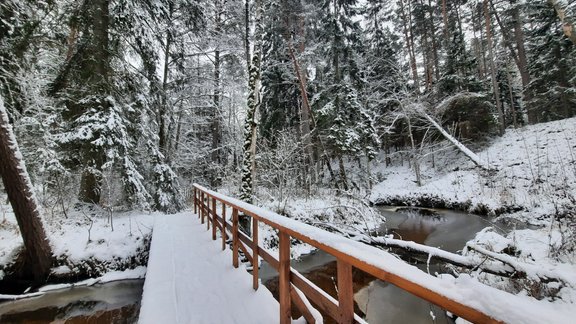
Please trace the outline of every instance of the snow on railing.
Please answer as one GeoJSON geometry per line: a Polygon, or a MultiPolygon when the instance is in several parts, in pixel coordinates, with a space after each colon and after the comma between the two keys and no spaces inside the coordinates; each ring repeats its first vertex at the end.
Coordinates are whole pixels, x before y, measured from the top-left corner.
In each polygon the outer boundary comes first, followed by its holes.
{"type": "Polygon", "coordinates": [[[325,314],[340,323],[366,323],[363,319],[354,312],[352,269],[356,268],[384,281],[391,283],[458,316],[475,323],[494,323],[503,322],[510,323],[545,322],[552,312],[559,310],[544,307],[535,300],[528,300],[482,284],[464,275],[453,279],[440,278],[430,275],[382,250],[300,222],[207,189],[194,183],[194,210],[212,231],[213,240],[217,239],[217,230],[221,230],[222,249],[226,248],[227,235],[232,235],[233,267],[238,267],[238,254],[241,249],[253,267],[253,288],[258,290],[258,261],[260,257],[279,272],[279,283],[280,323],[291,323],[292,304],[302,313],[308,323],[322,322],[316,309],[311,308],[309,300],[325,314]],[[337,259],[337,281],[338,301],[290,267],[290,237],[311,245],[332,255],[337,259]],[[264,223],[278,231],[279,241],[279,257],[275,257],[258,244],[258,222],[264,223]],[[252,219],[251,238],[239,230],[238,218],[240,212],[252,219]],[[231,223],[227,221],[226,210],[232,208],[231,223]],[[217,212],[217,201],[221,206],[221,213],[217,212]]]}

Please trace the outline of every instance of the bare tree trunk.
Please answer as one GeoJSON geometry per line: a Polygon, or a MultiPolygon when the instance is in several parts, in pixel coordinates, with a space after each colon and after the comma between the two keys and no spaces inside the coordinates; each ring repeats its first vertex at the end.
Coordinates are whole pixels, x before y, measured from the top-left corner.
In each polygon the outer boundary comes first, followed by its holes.
{"type": "Polygon", "coordinates": [[[157,115],[158,126],[159,128],[158,132],[159,140],[158,147],[161,153],[168,159],[168,146],[167,141],[168,134],[166,122],[167,116],[167,108],[168,102],[167,93],[167,89],[169,74],[170,47],[171,45],[171,36],[169,32],[166,36],[166,42],[164,45],[164,54],[163,71],[161,95],[161,102],[158,108],[157,115]]]}
{"type": "MultiPolygon", "coordinates": [[[[211,161],[214,163],[221,163],[221,155],[220,151],[221,139],[221,105],[220,101],[221,93],[220,77],[221,71],[221,61],[219,48],[216,48],[214,55],[214,80],[213,109],[211,130],[212,132],[212,144],[211,161]]],[[[217,0],[215,6],[215,31],[216,37],[220,37],[222,33],[222,1],[217,0]]],[[[217,175],[214,175],[212,182],[212,187],[217,185],[216,181],[217,175]]]]}
{"type": "Polygon", "coordinates": [[[496,105],[499,122],[499,131],[500,135],[504,134],[505,127],[505,123],[503,110],[502,105],[500,98],[500,93],[496,76],[496,69],[494,60],[493,49],[493,44],[491,28],[491,22],[489,9],[488,4],[488,0],[484,0],[483,4],[484,8],[485,22],[486,32],[488,44],[488,51],[492,84],[496,105]]]}
{"type": "Polygon", "coordinates": [[[49,273],[52,263],[52,252],[42,223],[38,204],[35,198],[34,191],[15,138],[2,98],[0,96],[0,162],[0,174],[19,227],[24,243],[25,251],[24,272],[30,274],[37,282],[45,279],[49,273]]]}
{"type": "MultiPolygon", "coordinates": [[[[103,100],[102,106],[95,109],[107,110],[108,101],[103,99],[109,95],[110,53],[108,46],[109,44],[109,34],[108,32],[110,19],[109,12],[109,0],[95,0],[90,3],[94,13],[93,28],[94,38],[93,57],[94,61],[89,63],[94,65],[94,75],[87,81],[90,83],[91,95],[99,95],[103,100]]],[[[106,159],[104,150],[100,147],[92,146],[84,158],[84,170],[82,174],[79,194],[78,199],[83,202],[92,203],[96,204],[100,203],[102,191],[102,167],[106,159]]],[[[94,107],[83,107],[86,111],[94,107]]]]}
{"type": "Polygon", "coordinates": [[[410,8],[408,8],[408,13],[406,13],[404,5],[404,0],[399,0],[400,10],[402,18],[401,20],[402,22],[404,36],[409,57],[410,64],[415,90],[419,93],[419,80],[416,61],[415,57],[413,36],[411,22],[411,17],[410,8]]]}
{"type": "Polygon", "coordinates": [[[527,58],[526,54],[525,45],[525,40],[522,21],[519,10],[516,4],[516,0],[511,1],[513,5],[512,12],[512,18],[514,22],[514,36],[516,44],[518,55],[518,66],[521,77],[523,89],[526,89],[531,80],[528,70],[527,58]]]}
{"type": "Polygon", "coordinates": [[[302,136],[301,136],[305,151],[307,155],[308,165],[313,168],[315,162],[314,159],[314,155],[311,138],[311,111],[306,86],[306,76],[302,72],[301,68],[296,56],[290,39],[288,35],[285,35],[286,41],[288,46],[289,54],[292,60],[298,81],[299,89],[301,94],[302,102],[300,111],[301,121],[301,126],[300,128],[302,136]]]}
{"type": "MultiPolygon", "coordinates": [[[[515,0],[511,0],[511,17],[514,22],[514,41],[516,45],[516,49],[512,45],[512,41],[509,36],[507,31],[508,29],[502,22],[497,11],[496,10],[492,0],[490,0],[490,4],[497,22],[504,38],[505,44],[508,48],[521,76],[522,86],[523,90],[526,90],[530,81],[530,76],[528,71],[523,28],[519,10],[515,0]]],[[[528,92],[524,91],[524,100],[526,101],[530,100],[528,92]]],[[[528,114],[530,120],[530,114],[528,114]]]]}
{"type": "Polygon", "coordinates": [[[404,105],[400,104],[402,110],[406,121],[408,126],[408,135],[410,140],[411,150],[410,156],[410,160],[409,160],[413,167],[415,174],[417,186],[422,186],[421,177],[420,166],[415,142],[413,134],[411,121],[409,116],[405,110],[404,105]]]}
{"type": "Polygon", "coordinates": [[[440,78],[440,66],[438,54],[438,46],[439,48],[438,42],[436,38],[436,29],[434,23],[434,19],[433,12],[434,8],[432,4],[431,0],[428,0],[430,23],[429,29],[430,29],[432,35],[431,40],[432,38],[432,52],[434,67],[434,74],[435,80],[439,80],[440,78]]]}
{"type": "Polygon", "coordinates": [[[247,67],[247,70],[249,73],[250,69],[251,62],[250,47],[250,0],[245,0],[244,16],[245,22],[245,33],[244,37],[245,55],[247,67]]]}
{"type": "Polygon", "coordinates": [[[244,158],[241,173],[241,187],[240,198],[244,201],[250,203],[253,201],[253,182],[255,170],[255,154],[257,134],[257,126],[256,117],[260,104],[260,70],[262,43],[262,39],[263,29],[261,25],[262,11],[262,6],[259,0],[255,4],[256,9],[255,28],[255,38],[254,49],[250,66],[249,80],[248,89],[249,87],[248,106],[247,113],[244,125],[244,135],[243,152],[244,158]]]}
{"type": "Polygon", "coordinates": [[[423,109],[418,112],[420,114],[434,127],[449,141],[459,150],[463,153],[475,164],[485,170],[493,170],[495,169],[481,160],[478,155],[471,151],[464,145],[453,136],[450,134],[437,122],[427,113],[423,109]]]}
{"type": "Polygon", "coordinates": [[[346,171],[344,165],[342,155],[341,153],[338,153],[339,171],[340,179],[340,183],[341,181],[344,190],[348,190],[349,188],[348,184],[347,179],[346,171]]]}
{"type": "Polygon", "coordinates": [[[513,82],[508,66],[506,69],[506,73],[507,77],[509,94],[510,100],[510,106],[512,117],[513,124],[514,128],[518,128],[517,114],[514,103],[513,82]]]}
{"type": "Polygon", "coordinates": [[[446,0],[442,0],[442,6],[443,26],[443,33],[445,44],[448,44],[449,40],[448,27],[447,6],[446,0]]]}

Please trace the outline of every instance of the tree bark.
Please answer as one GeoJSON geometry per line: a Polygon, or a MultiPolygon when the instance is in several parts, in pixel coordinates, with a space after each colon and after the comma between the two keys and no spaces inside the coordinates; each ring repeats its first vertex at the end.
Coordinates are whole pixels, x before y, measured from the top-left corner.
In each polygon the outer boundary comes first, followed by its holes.
{"type": "Polygon", "coordinates": [[[409,7],[407,15],[404,6],[404,0],[399,0],[398,2],[400,6],[401,19],[402,23],[404,36],[409,57],[410,65],[415,89],[418,93],[420,84],[418,75],[416,59],[415,58],[414,45],[412,29],[411,22],[411,15],[409,7]]]}
{"type": "MultiPolygon", "coordinates": [[[[492,0],[490,0],[490,4],[497,22],[501,30],[505,44],[508,48],[521,76],[522,86],[523,90],[526,90],[530,81],[530,76],[528,70],[523,28],[519,9],[515,0],[511,0],[511,5],[512,7],[510,11],[511,17],[514,22],[514,26],[513,30],[514,34],[514,41],[516,45],[516,50],[512,45],[512,41],[508,35],[507,28],[502,22],[496,10],[492,0]]],[[[529,100],[527,92],[524,92],[524,96],[525,102],[529,100]]]]}
{"type": "MultiPolygon", "coordinates": [[[[92,93],[98,96],[101,103],[96,105],[96,107],[82,107],[86,112],[90,109],[98,109],[105,110],[109,104],[106,98],[109,94],[110,54],[109,47],[109,0],[97,0],[90,3],[91,8],[94,16],[92,28],[94,33],[93,40],[94,44],[89,48],[94,52],[90,55],[93,61],[86,64],[93,64],[93,73],[87,81],[90,85],[89,88],[92,93]]],[[[81,180],[79,196],[79,201],[96,204],[100,203],[102,191],[102,167],[106,159],[104,150],[100,147],[93,146],[91,143],[86,143],[84,161],[84,169],[81,180]]]]}
{"type": "Polygon", "coordinates": [[[483,5],[485,20],[486,33],[488,44],[488,50],[491,78],[492,84],[496,105],[499,123],[499,131],[500,135],[503,135],[505,130],[505,126],[504,114],[500,97],[500,93],[496,76],[496,69],[494,60],[493,49],[493,45],[490,14],[488,4],[488,0],[484,0],[483,5]]]}
{"type": "MultiPolygon", "coordinates": [[[[211,161],[214,163],[221,163],[220,157],[221,157],[220,151],[221,139],[221,85],[221,64],[220,49],[217,47],[214,54],[214,80],[213,109],[211,130],[212,134],[211,161]]],[[[222,2],[218,0],[215,5],[215,31],[216,37],[220,37],[222,33],[222,2]]],[[[213,186],[217,185],[216,180],[213,179],[212,184],[213,186]]]]}
{"type": "Polygon", "coordinates": [[[244,124],[244,135],[243,152],[244,158],[241,173],[241,188],[240,197],[244,202],[252,203],[253,199],[253,181],[255,173],[255,156],[257,133],[257,126],[256,117],[260,104],[260,68],[262,44],[262,39],[263,29],[261,25],[262,10],[262,6],[259,0],[255,4],[256,9],[255,30],[255,37],[254,48],[249,73],[249,85],[248,83],[249,93],[247,103],[247,113],[244,124]]]}
{"type": "Polygon", "coordinates": [[[24,272],[30,274],[37,282],[45,279],[49,273],[52,263],[52,252],[42,223],[38,204],[35,198],[34,191],[15,138],[2,98],[0,96],[0,161],[0,174],[19,227],[24,243],[25,251],[24,272]]]}
{"type": "Polygon", "coordinates": [[[244,16],[245,22],[245,33],[244,37],[245,55],[248,73],[249,73],[251,64],[250,45],[250,0],[245,0],[244,16]]]}
{"type": "Polygon", "coordinates": [[[302,102],[300,112],[301,122],[301,126],[300,128],[302,136],[302,141],[307,157],[309,166],[313,166],[315,162],[314,159],[314,155],[311,138],[311,111],[306,86],[306,76],[302,72],[301,68],[296,56],[290,39],[288,35],[284,35],[288,46],[289,54],[293,63],[293,64],[298,81],[299,89],[301,94],[302,102]]]}

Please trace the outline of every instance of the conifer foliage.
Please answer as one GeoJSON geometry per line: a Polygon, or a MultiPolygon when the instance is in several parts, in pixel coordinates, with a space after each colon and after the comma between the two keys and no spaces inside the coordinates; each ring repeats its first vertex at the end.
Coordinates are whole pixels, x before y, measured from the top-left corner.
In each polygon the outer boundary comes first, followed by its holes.
{"type": "Polygon", "coordinates": [[[6,111],[28,161],[31,180],[49,187],[62,203],[64,193],[73,193],[79,202],[111,207],[140,208],[171,212],[183,209],[190,182],[234,187],[245,201],[253,201],[259,185],[285,189],[285,183],[309,193],[322,186],[345,190],[373,183],[370,164],[382,150],[387,157],[394,153],[418,169],[419,156],[430,155],[442,137],[430,128],[429,120],[440,121],[437,126],[452,130],[451,136],[479,143],[519,125],[569,117],[576,113],[576,51],[574,41],[574,5],[565,1],[530,0],[526,1],[399,0],[390,2],[345,0],[259,1],[142,0],[87,0],[7,1],[0,3],[0,92],[5,100],[6,111]],[[276,177],[260,175],[258,170],[273,170],[272,165],[260,165],[262,159],[279,163],[276,177]],[[367,179],[359,179],[348,170],[354,160],[367,179]],[[284,159],[280,150],[291,152],[284,159]]]}

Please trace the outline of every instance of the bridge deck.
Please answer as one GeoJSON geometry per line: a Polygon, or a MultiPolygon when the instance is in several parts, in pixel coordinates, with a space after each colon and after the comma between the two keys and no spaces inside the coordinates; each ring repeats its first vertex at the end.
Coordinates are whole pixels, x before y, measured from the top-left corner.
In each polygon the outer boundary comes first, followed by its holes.
{"type": "Polygon", "coordinates": [[[232,252],[228,249],[221,252],[219,241],[212,241],[211,236],[195,215],[188,213],[174,215],[158,216],[155,222],[139,320],[139,324],[177,323],[181,324],[190,323],[279,323],[279,305],[268,290],[262,287],[257,291],[252,290],[252,279],[250,274],[244,271],[234,269],[232,265],[232,252]]]}

